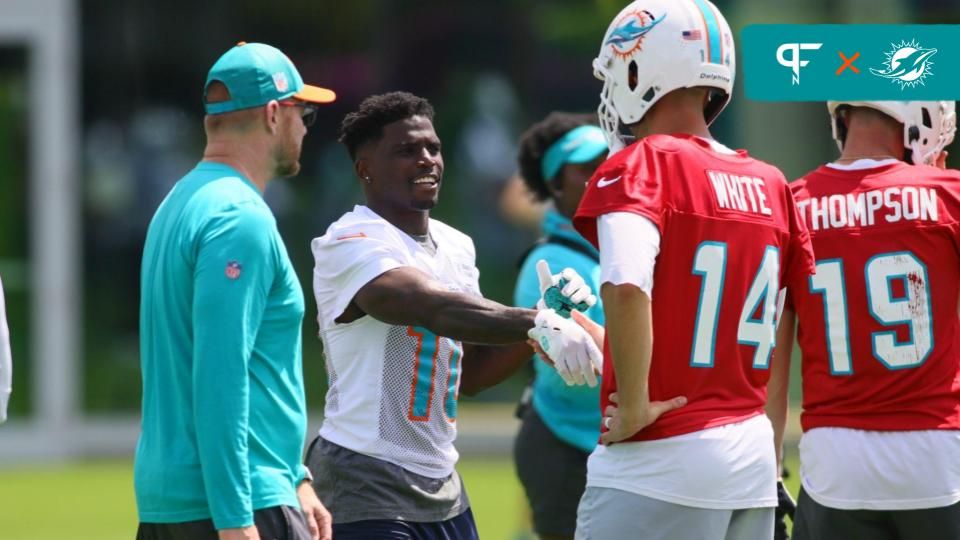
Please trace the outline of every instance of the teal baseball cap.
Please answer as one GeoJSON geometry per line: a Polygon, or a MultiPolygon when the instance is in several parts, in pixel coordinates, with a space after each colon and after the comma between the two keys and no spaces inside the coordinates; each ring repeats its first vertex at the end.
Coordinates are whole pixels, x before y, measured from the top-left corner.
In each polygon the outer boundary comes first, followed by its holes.
{"type": "Polygon", "coordinates": [[[300,74],[290,59],[278,49],[266,44],[240,42],[220,57],[210,69],[204,88],[204,103],[207,114],[213,115],[262,106],[273,100],[282,100],[292,98],[306,102],[321,104],[333,102],[337,95],[331,90],[315,86],[305,85],[300,74]],[[207,91],[211,83],[216,81],[225,85],[230,95],[230,100],[210,103],[206,100],[207,91]]]}
{"type": "Polygon", "coordinates": [[[546,151],[541,162],[541,173],[546,181],[553,180],[565,163],[585,163],[593,160],[608,150],[608,146],[602,130],[598,127],[593,125],[583,125],[567,132],[553,143],[546,151]]]}

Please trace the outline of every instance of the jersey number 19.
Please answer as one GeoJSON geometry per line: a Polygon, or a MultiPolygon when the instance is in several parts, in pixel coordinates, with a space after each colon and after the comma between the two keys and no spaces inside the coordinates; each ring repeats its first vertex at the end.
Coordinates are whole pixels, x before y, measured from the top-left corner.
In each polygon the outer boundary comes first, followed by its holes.
{"type": "MultiPolygon", "coordinates": [[[[869,312],[874,319],[885,327],[908,325],[910,340],[899,342],[894,330],[874,332],[870,335],[873,356],[890,370],[918,367],[926,360],[933,348],[933,334],[928,276],[926,267],[911,251],[876,254],[865,263],[864,273],[869,312]],[[901,282],[902,296],[895,293],[894,284],[901,282]]],[[[810,277],[810,292],[822,295],[831,373],[835,375],[849,375],[853,373],[849,340],[850,335],[843,261],[839,258],[817,261],[816,274],[810,277]]]]}

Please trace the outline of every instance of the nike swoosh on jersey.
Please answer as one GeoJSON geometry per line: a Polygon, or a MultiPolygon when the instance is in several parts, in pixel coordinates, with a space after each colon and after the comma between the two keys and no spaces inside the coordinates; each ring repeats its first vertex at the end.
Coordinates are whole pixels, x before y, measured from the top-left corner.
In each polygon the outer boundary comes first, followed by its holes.
{"type": "Polygon", "coordinates": [[[618,176],[608,180],[606,178],[602,178],[597,181],[597,187],[601,188],[606,187],[619,181],[623,176],[618,176]]]}

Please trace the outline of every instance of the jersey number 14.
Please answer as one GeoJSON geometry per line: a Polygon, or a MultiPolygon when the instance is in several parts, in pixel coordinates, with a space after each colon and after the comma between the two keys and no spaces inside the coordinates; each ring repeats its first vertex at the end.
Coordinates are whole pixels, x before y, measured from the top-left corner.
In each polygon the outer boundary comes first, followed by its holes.
{"type": "MultiPolygon", "coordinates": [[[[775,341],[776,304],[779,278],[779,249],[773,246],[767,246],[760,264],[742,306],[737,332],[737,343],[755,346],[753,368],[767,369],[775,341]]],[[[694,367],[713,367],[716,347],[716,335],[727,265],[727,244],[723,242],[705,241],[699,245],[694,256],[693,274],[702,277],[690,363],[694,367]]]]}

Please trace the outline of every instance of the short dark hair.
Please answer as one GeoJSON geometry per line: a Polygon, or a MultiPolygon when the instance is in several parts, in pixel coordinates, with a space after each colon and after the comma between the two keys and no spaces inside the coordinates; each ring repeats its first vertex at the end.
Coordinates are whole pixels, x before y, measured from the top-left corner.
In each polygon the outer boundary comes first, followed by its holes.
{"type": "Polygon", "coordinates": [[[346,146],[351,158],[355,160],[357,149],[368,142],[380,139],[383,135],[383,129],[386,125],[418,115],[426,117],[432,122],[435,114],[433,107],[426,99],[407,92],[398,91],[366,97],[360,104],[357,110],[346,115],[340,126],[338,140],[346,146]]]}
{"type": "Polygon", "coordinates": [[[552,112],[543,120],[535,124],[526,130],[521,137],[519,145],[518,161],[521,175],[526,185],[538,200],[545,201],[551,198],[552,194],[542,173],[542,160],[548,148],[565,134],[578,127],[586,125],[597,125],[597,118],[595,114],[580,114],[565,112],[552,112]]]}

